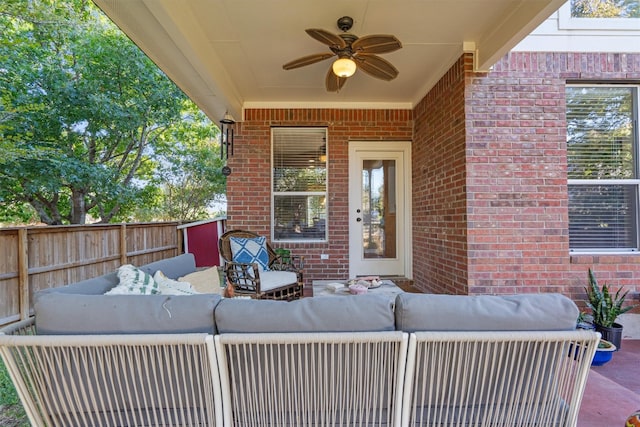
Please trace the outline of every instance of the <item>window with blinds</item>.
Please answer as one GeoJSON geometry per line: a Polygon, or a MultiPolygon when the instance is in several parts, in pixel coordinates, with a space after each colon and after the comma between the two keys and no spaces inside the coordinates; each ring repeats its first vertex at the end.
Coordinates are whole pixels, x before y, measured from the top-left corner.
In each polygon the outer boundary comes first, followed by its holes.
{"type": "Polygon", "coordinates": [[[327,133],[326,128],[272,128],[272,228],[274,241],[299,240],[327,240],[327,133]]]}
{"type": "Polygon", "coordinates": [[[570,247],[574,251],[638,251],[638,198],[640,182],[638,170],[638,88],[634,86],[588,86],[568,85],[566,89],[566,101],[570,247]]]}

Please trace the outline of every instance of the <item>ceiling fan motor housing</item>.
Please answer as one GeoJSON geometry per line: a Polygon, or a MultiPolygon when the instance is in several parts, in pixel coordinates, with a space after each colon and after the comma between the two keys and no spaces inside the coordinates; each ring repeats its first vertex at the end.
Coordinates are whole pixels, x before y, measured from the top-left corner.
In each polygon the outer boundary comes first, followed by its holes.
{"type": "Polygon", "coordinates": [[[344,32],[348,31],[352,28],[353,24],[353,20],[351,17],[345,16],[343,17],[342,17],[337,20],[337,24],[338,28],[344,32]]]}

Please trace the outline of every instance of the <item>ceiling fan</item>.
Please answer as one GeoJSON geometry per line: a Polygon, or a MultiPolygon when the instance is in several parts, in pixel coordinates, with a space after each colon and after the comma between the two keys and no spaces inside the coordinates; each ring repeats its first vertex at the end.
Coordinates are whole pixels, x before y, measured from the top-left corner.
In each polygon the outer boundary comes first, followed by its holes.
{"type": "Polygon", "coordinates": [[[358,37],[348,32],[353,24],[353,18],[345,16],[337,20],[337,27],[344,32],[337,35],[322,29],[306,29],[306,33],[313,38],[328,46],[331,52],[308,55],[289,62],[283,65],[284,70],[289,70],[316,63],[334,56],[339,57],[329,69],[325,81],[326,89],[330,92],[337,92],[345,85],[347,78],[355,73],[356,69],[360,69],[364,72],[376,78],[389,81],[395,78],[398,74],[398,70],[389,62],[376,55],[392,52],[401,48],[402,44],[395,36],[380,34],[358,37]]]}

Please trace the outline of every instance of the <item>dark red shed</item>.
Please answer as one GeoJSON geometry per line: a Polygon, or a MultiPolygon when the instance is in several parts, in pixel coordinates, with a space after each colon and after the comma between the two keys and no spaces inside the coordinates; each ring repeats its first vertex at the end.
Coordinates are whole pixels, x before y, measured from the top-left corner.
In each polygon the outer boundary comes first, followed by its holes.
{"type": "Polygon", "coordinates": [[[177,228],[182,230],[184,243],[185,252],[194,254],[197,267],[205,267],[218,266],[222,264],[218,248],[218,242],[219,238],[225,231],[226,221],[226,217],[218,217],[216,218],[180,225],[177,228]]]}

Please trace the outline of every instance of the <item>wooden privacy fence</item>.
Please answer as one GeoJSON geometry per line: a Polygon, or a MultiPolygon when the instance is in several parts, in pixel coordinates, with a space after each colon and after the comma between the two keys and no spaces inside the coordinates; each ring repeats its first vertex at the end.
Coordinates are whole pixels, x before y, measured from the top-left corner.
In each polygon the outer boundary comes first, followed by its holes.
{"type": "Polygon", "coordinates": [[[115,271],[122,264],[140,265],[182,254],[182,234],[177,231],[178,222],[155,223],[57,226],[4,228],[0,229],[0,325],[6,324],[29,317],[31,312],[34,293],[42,289],[61,286],[115,271]]]}

